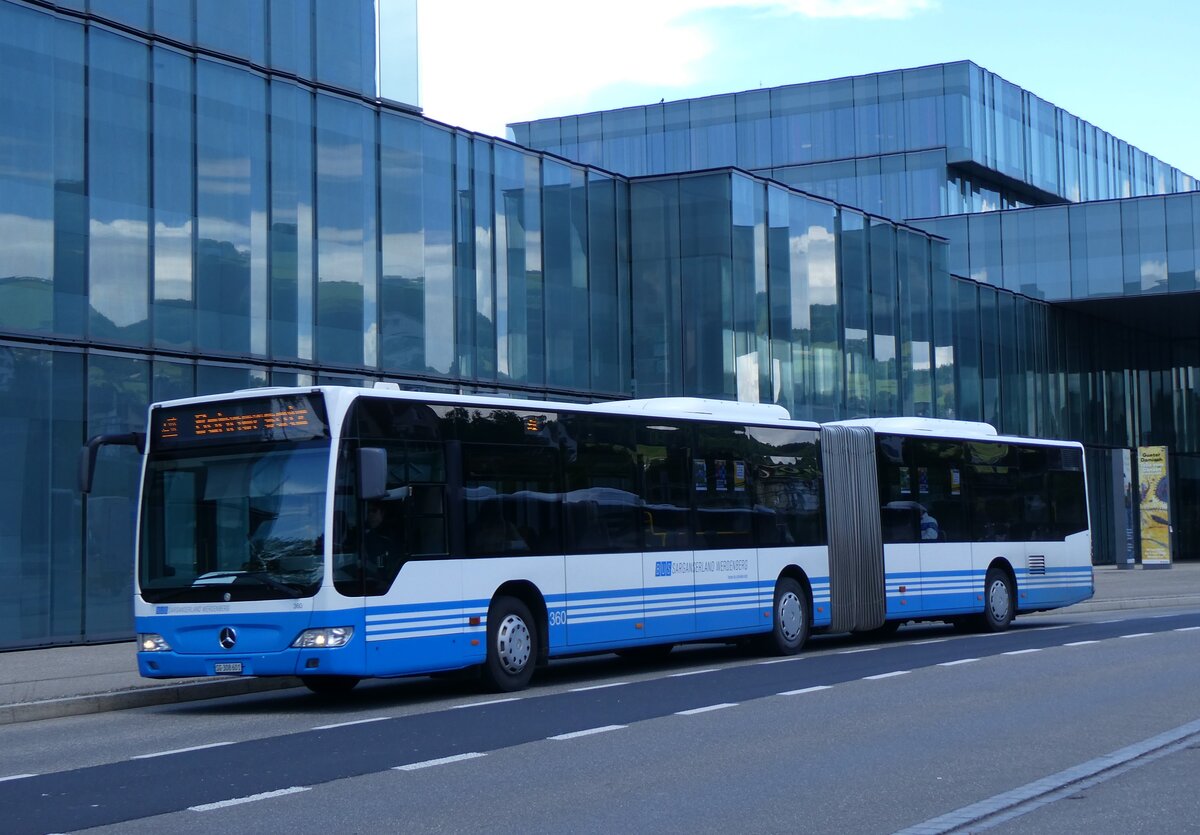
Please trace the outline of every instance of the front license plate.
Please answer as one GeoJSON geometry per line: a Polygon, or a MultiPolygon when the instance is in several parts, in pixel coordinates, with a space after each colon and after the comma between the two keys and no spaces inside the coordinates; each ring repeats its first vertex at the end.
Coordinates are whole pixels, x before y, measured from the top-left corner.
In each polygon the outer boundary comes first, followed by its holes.
{"type": "Polygon", "coordinates": [[[229,662],[227,663],[216,663],[214,666],[214,672],[217,674],[241,674],[243,671],[243,664],[240,662],[229,662]]]}

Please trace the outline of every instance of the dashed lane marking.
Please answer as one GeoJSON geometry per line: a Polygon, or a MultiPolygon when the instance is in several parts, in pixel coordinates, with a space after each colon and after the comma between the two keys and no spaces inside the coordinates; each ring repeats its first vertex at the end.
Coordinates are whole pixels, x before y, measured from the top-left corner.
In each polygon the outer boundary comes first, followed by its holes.
{"type": "Polygon", "coordinates": [[[800,695],[830,689],[832,689],[831,686],[825,685],[817,685],[795,690],[785,691],[777,694],[781,696],[787,696],[800,695]]]}
{"type": "Polygon", "coordinates": [[[348,721],[340,723],[336,723],[313,727],[312,730],[325,730],[383,721],[392,717],[374,717],[364,719],[348,721]]]}
{"type": "Polygon", "coordinates": [[[170,750],[133,756],[129,758],[134,760],[154,758],[218,747],[226,746],[234,744],[233,741],[224,741],[170,750]]]}
{"type": "Polygon", "coordinates": [[[618,730],[627,727],[626,725],[609,725],[578,731],[566,733],[549,737],[550,740],[563,741],[591,735],[603,733],[618,730]]]}
{"type": "Polygon", "coordinates": [[[312,790],[310,787],[290,787],[290,788],[261,793],[253,795],[189,807],[189,811],[204,812],[228,807],[312,790]]]}
{"type": "Polygon", "coordinates": [[[879,680],[908,674],[912,671],[904,670],[895,671],[864,677],[863,680],[879,680]]]}
{"type": "Polygon", "coordinates": [[[475,752],[461,754],[393,767],[392,770],[411,771],[468,760],[479,758],[485,756],[485,753],[475,752]]]}
{"type": "Polygon", "coordinates": [[[621,686],[629,684],[629,681],[618,681],[575,688],[571,688],[568,692],[583,692],[621,686]]]}
{"type": "Polygon", "coordinates": [[[737,703],[721,703],[677,712],[676,715],[680,716],[690,716],[732,707],[737,706],[737,703]]]}

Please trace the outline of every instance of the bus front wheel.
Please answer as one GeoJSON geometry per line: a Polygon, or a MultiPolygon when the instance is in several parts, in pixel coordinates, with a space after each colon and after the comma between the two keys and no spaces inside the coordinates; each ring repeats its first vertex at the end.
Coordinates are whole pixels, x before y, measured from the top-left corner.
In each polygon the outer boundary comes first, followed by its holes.
{"type": "Polygon", "coordinates": [[[780,655],[792,655],[798,653],[803,647],[809,635],[810,623],[807,596],[799,582],[790,577],[783,577],[778,581],[775,591],[771,632],[764,636],[764,647],[769,653],[780,655]]]}
{"type": "Polygon", "coordinates": [[[526,604],[517,598],[504,596],[497,598],[489,609],[487,633],[487,654],[483,669],[484,684],[489,689],[502,692],[510,692],[526,688],[531,678],[535,667],[538,642],[536,625],[526,604]]]}
{"type": "Polygon", "coordinates": [[[1007,629],[1014,617],[1015,597],[1012,582],[1007,572],[999,568],[993,567],[986,573],[984,611],[981,624],[985,631],[999,632],[1007,629]]]}

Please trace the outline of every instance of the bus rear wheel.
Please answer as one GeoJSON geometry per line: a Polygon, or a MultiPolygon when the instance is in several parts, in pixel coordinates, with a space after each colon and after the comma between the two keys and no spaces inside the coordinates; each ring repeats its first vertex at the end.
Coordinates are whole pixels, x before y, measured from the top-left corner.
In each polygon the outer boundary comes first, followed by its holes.
{"type": "Polygon", "coordinates": [[[322,676],[302,676],[301,680],[305,687],[317,695],[333,697],[347,694],[356,687],[360,680],[357,676],[324,675],[322,676]]]}
{"type": "Polygon", "coordinates": [[[772,630],[763,637],[762,645],[765,651],[778,655],[793,655],[801,651],[808,637],[810,628],[810,619],[807,596],[800,583],[790,577],[783,577],[778,581],[775,589],[772,622],[772,630]]]}
{"type": "Polygon", "coordinates": [[[487,654],[483,669],[483,683],[487,689],[500,692],[509,692],[526,688],[535,668],[538,642],[537,627],[526,604],[517,598],[504,596],[497,598],[489,609],[487,635],[487,654]]]}

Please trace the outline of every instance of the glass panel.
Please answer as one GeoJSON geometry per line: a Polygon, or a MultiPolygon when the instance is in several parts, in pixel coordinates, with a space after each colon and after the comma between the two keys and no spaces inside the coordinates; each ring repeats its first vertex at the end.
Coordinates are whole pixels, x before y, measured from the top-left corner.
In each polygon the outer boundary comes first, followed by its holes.
{"type": "Polygon", "coordinates": [[[543,165],[543,231],[545,298],[546,309],[553,312],[546,320],[547,385],[584,390],[589,387],[589,332],[586,175],[584,171],[546,160],[543,165]]]}
{"type": "MultiPolygon", "coordinates": [[[[84,382],[83,355],[0,346],[0,453],[6,465],[6,477],[0,481],[0,570],[7,579],[0,590],[0,646],[10,647],[50,641],[71,642],[81,639],[83,626],[82,515],[73,459],[84,439],[84,382]]],[[[121,583],[106,591],[120,601],[121,583]]],[[[111,481],[101,485],[111,491],[111,481]]]]}
{"type": "Polygon", "coordinates": [[[811,395],[811,420],[832,420],[842,416],[844,394],[842,336],[842,307],[839,300],[841,290],[837,257],[837,212],[835,206],[801,197],[803,212],[798,214],[799,225],[792,230],[799,233],[799,248],[804,258],[808,299],[804,315],[811,332],[811,353],[800,361],[802,376],[811,395]]]}
{"type": "Polygon", "coordinates": [[[149,0],[88,0],[88,11],[94,15],[144,31],[148,31],[150,27],[150,5],[149,0]]]}
{"type": "Polygon", "coordinates": [[[1197,267],[1200,263],[1197,257],[1198,242],[1194,236],[1194,230],[1200,228],[1200,217],[1194,217],[1193,210],[1200,207],[1200,195],[1183,195],[1165,199],[1166,233],[1166,248],[1168,275],[1168,287],[1170,292],[1189,292],[1197,289],[1197,267]]]}
{"type": "Polygon", "coordinates": [[[638,397],[656,397],[682,393],[682,331],[680,313],[680,204],[678,180],[640,182],[631,184],[631,222],[632,282],[638,289],[639,303],[633,307],[632,323],[634,395],[638,397]]]}
{"type": "Polygon", "coordinates": [[[266,354],[267,254],[267,228],[266,84],[260,76],[200,59],[196,66],[197,243],[196,264],[197,346],[204,350],[242,354],[266,354]]]}
{"type": "Polygon", "coordinates": [[[313,284],[314,211],[313,194],[314,161],[312,95],[309,91],[281,81],[271,81],[271,306],[271,355],[280,358],[313,359],[313,284]]]}
{"type": "Polygon", "coordinates": [[[195,191],[192,60],[170,50],[155,48],[152,53],[154,85],[153,93],[154,275],[153,287],[154,313],[154,343],[159,346],[188,350],[193,348],[195,320],[193,274],[194,232],[193,209],[195,191]]]}
{"type": "Polygon", "coordinates": [[[621,353],[613,348],[629,341],[626,333],[620,327],[619,309],[622,301],[618,291],[618,270],[617,229],[619,221],[616,203],[616,183],[610,178],[596,172],[590,172],[587,192],[589,324],[590,342],[591,388],[598,391],[618,392],[623,389],[621,353]]]}
{"type": "Polygon", "coordinates": [[[149,169],[148,48],[143,44],[97,29],[89,37],[89,114],[88,147],[90,207],[89,244],[90,335],[96,340],[143,345],[149,343],[149,169]]]}
{"type": "Polygon", "coordinates": [[[152,0],[153,22],[154,33],[189,45],[193,44],[194,0],[152,0]]]}
{"type": "MultiPolygon", "coordinates": [[[[134,524],[141,457],[131,446],[110,446],[100,449],[92,492],[86,498],[87,525],[85,573],[87,580],[84,599],[85,635],[90,638],[127,637],[133,626],[129,602],[133,594],[129,557],[134,548],[134,524]]],[[[144,431],[149,397],[149,363],[142,360],[93,355],[88,359],[87,435],[144,431]]]]}
{"type": "MultiPolygon", "coordinates": [[[[473,204],[474,215],[472,222],[475,256],[474,289],[475,309],[469,314],[473,317],[474,349],[474,377],[483,380],[495,380],[497,371],[496,365],[495,287],[494,266],[494,205],[492,144],[476,137],[472,171],[474,195],[473,204]]],[[[468,350],[460,345],[460,351],[468,350]]]]}
{"type": "Polygon", "coordinates": [[[845,377],[846,381],[845,407],[847,417],[868,417],[871,413],[871,369],[869,365],[870,291],[868,254],[869,250],[868,229],[864,216],[844,209],[840,214],[841,298],[844,332],[845,377]]]}
{"type": "Polygon", "coordinates": [[[693,396],[738,399],[735,341],[738,337],[735,291],[732,274],[731,225],[732,198],[730,178],[727,174],[684,178],[679,181],[679,200],[680,272],[687,278],[682,287],[683,355],[683,392],[693,396]]]}
{"type": "Polygon", "coordinates": [[[370,2],[335,0],[314,0],[314,14],[313,25],[317,81],[369,96],[375,96],[376,42],[374,4],[370,2]]]}
{"type": "Polygon", "coordinates": [[[303,78],[312,78],[312,33],[313,15],[312,0],[269,0],[268,11],[270,28],[269,47],[270,52],[269,61],[272,69],[296,74],[303,78]]]}
{"type": "Polygon", "coordinates": [[[376,297],[377,286],[374,112],[363,105],[317,94],[317,204],[317,302],[316,321],[318,361],[352,365],[375,365],[378,335],[376,297]]]}
{"type": "Polygon", "coordinates": [[[872,219],[870,226],[870,286],[872,338],[871,342],[873,367],[872,374],[873,391],[872,414],[883,416],[897,415],[901,413],[900,381],[897,351],[897,296],[896,229],[892,224],[872,219]]]}
{"type": "Polygon", "coordinates": [[[196,4],[196,41],[198,46],[228,55],[248,60],[261,66],[266,64],[266,11],[265,0],[202,0],[196,4]]]}
{"type": "Polygon", "coordinates": [[[0,326],[8,330],[53,332],[82,337],[85,325],[88,214],[84,186],[83,27],[59,20],[42,13],[7,4],[0,6],[0,74],[6,81],[0,88],[0,326]]]}

